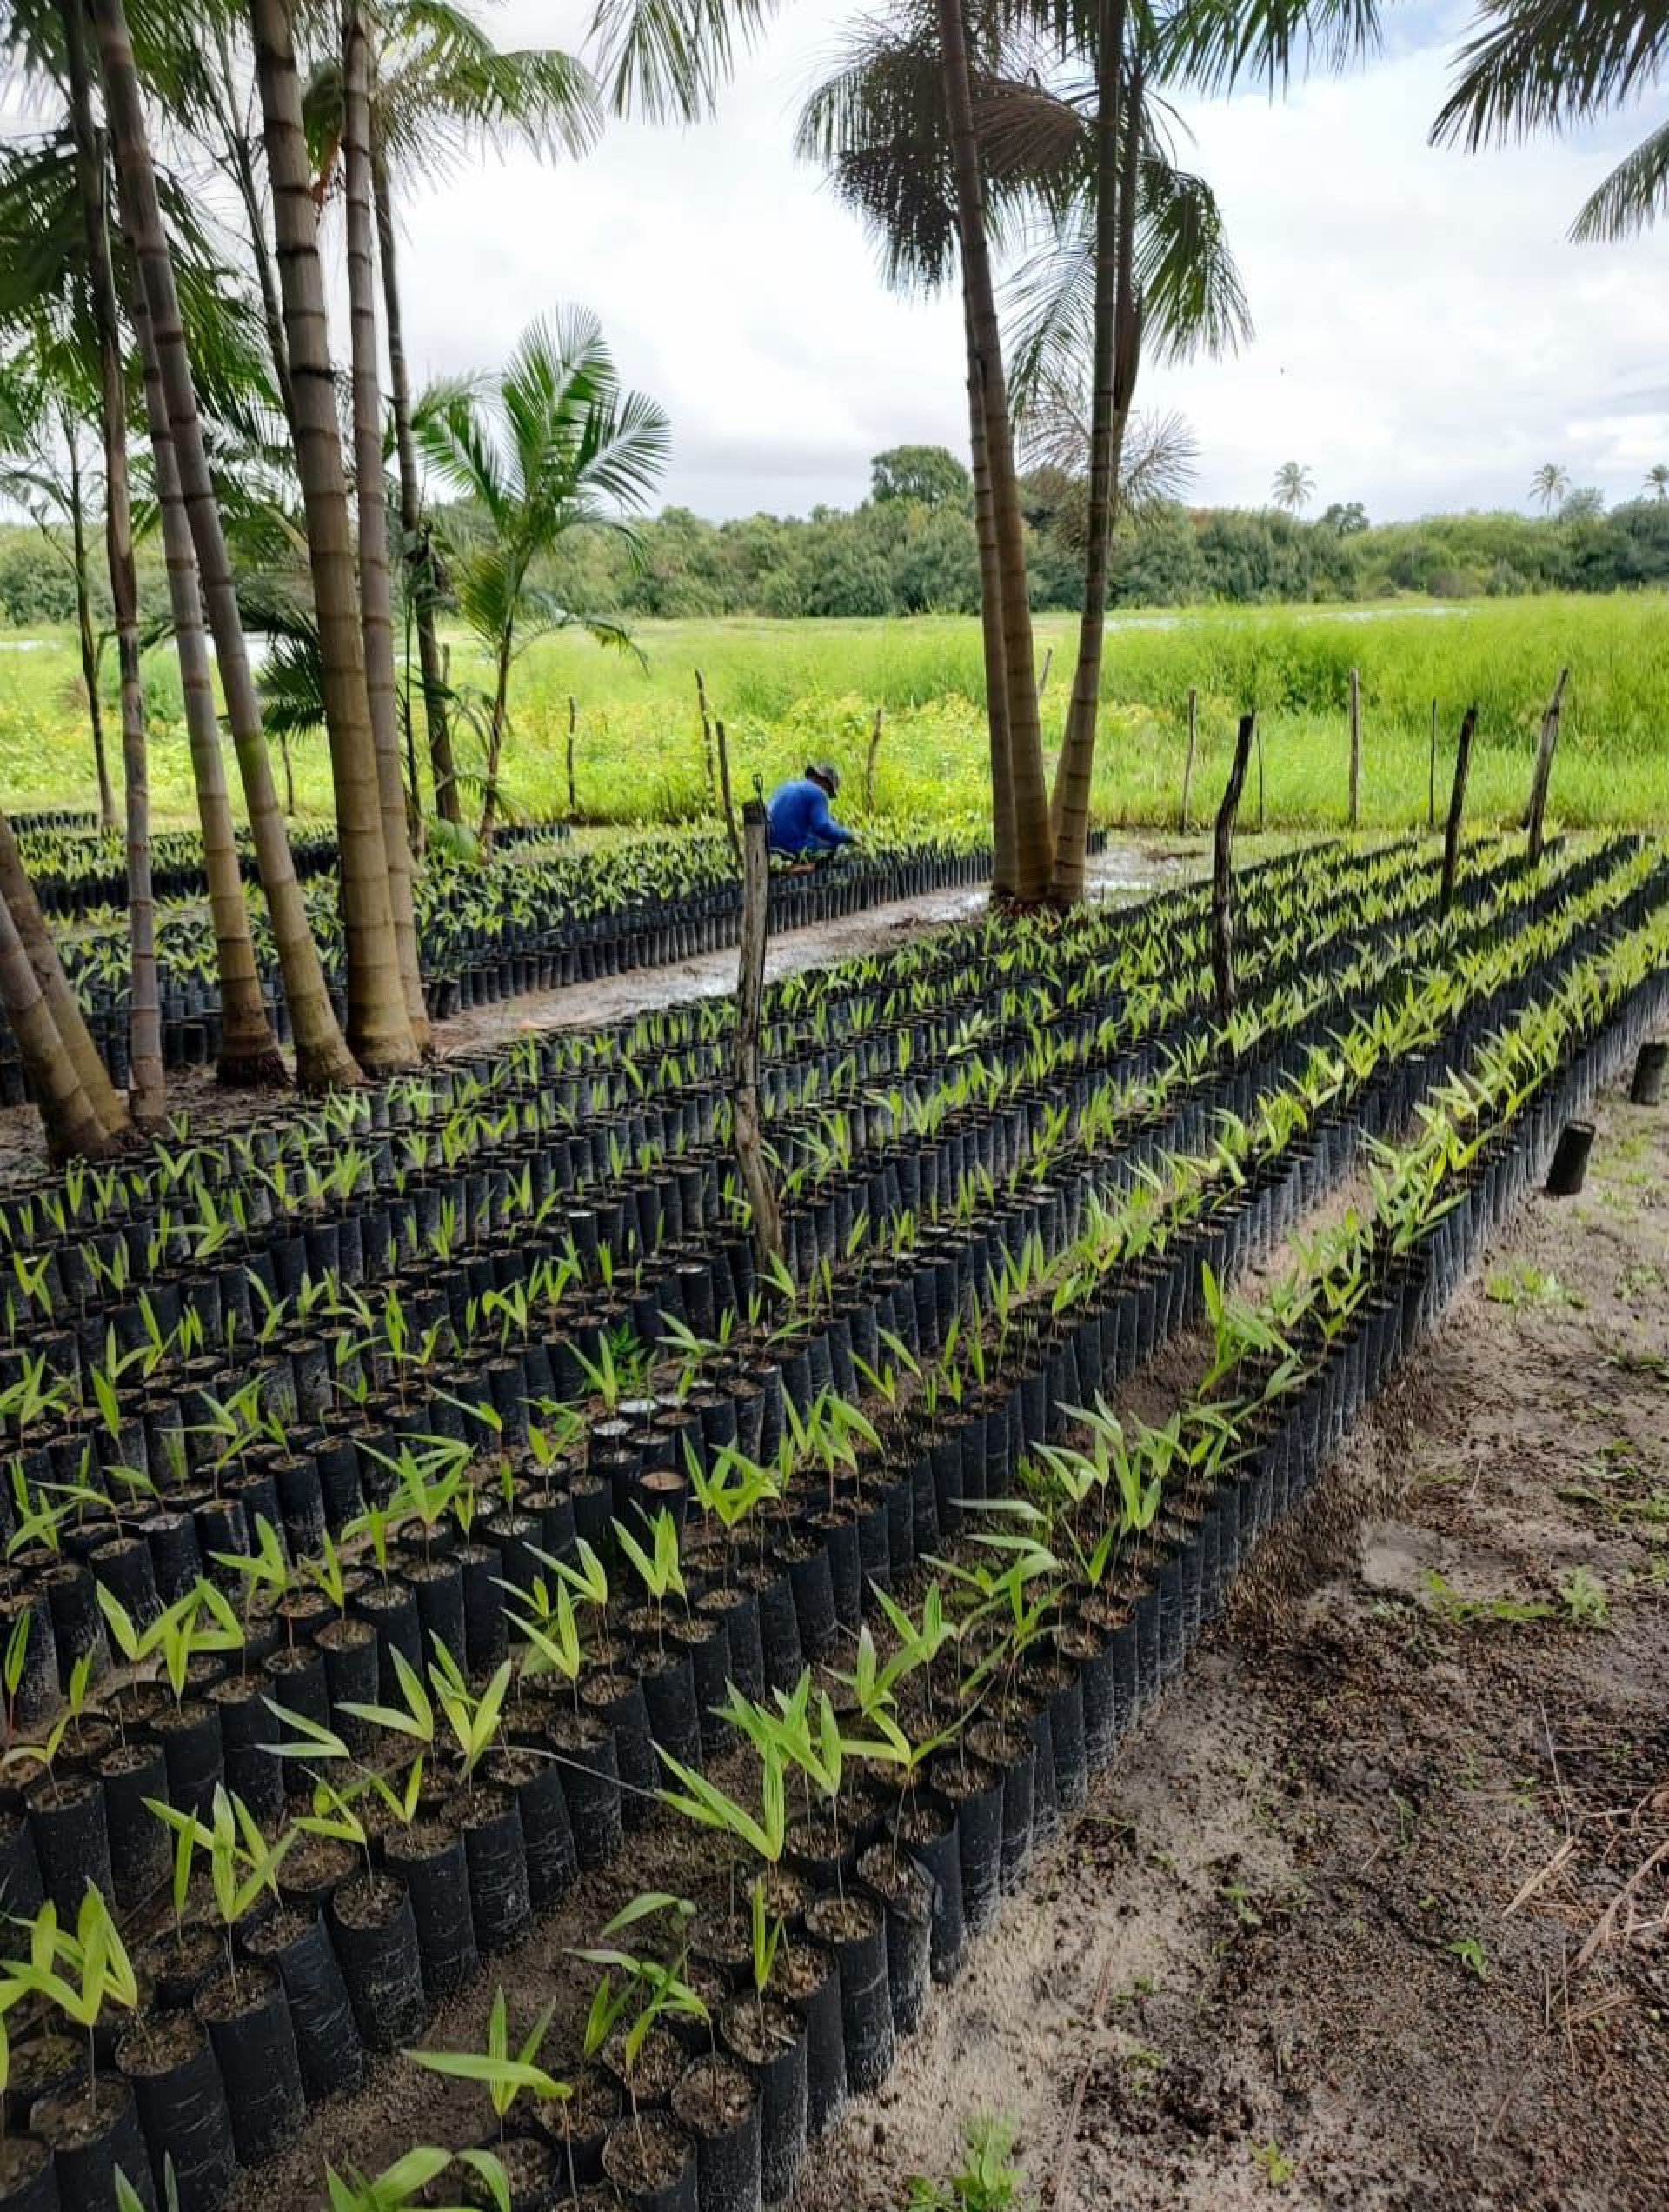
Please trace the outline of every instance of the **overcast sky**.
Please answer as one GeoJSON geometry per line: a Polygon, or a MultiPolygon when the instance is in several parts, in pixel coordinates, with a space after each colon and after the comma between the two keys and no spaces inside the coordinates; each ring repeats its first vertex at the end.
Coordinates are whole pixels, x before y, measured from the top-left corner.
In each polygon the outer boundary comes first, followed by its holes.
{"type": "MultiPolygon", "coordinates": [[[[1564,236],[1585,195],[1646,126],[1638,115],[1583,138],[1472,157],[1426,145],[1469,7],[1423,3],[1395,11],[1387,53],[1355,76],[1300,83],[1280,103],[1257,95],[1185,109],[1196,143],[1186,157],[1218,190],[1257,324],[1250,350],[1229,362],[1146,370],[1139,402],[1185,412],[1200,446],[1196,502],[1261,503],[1277,465],[1295,457],[1313,471],[1319,501],[1360,499],[1376,520],[1466,506],[1524,506],[1533,468],[1553,459],[1614,501],[1634,495],[1647,465],[1669,457],[1669,238],[1577,249],[1564,236]]],[[[495,365],[529,317],[561,302],[583,303],[600,315],[625,377],[660,399],[674,425],[666,497],[714,516],[852,503],[866,492],[869,456],[897,442],[967,446],[959,313],[954,301],[903,302],[883,292],[861,230],[790,151],[794,118],[847,10],[795,0],[722,100],[716,122],[687,130],[617,124],[581,163],[487,160],[408,208],[405,279],[410,343],[419,374],[495,365]]],[[[566,0],[509,0],[489,17],[502,43],[573,43],[587,11],[566,0]]]]}

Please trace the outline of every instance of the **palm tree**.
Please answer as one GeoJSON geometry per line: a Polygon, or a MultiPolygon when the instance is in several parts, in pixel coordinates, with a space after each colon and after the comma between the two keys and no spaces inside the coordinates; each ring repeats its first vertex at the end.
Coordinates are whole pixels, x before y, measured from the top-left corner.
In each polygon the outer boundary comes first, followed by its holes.
{"type": "Polygon", "coordinates": [[[1540,466],[1533,477],[1530,488],[1530,496],[1539,503],[1545,514],[1561,505],[1570,490],[1570,477],[1567,470],[1559,464],[1550,462],[1540,466]]]}
{"type": "Polygon", "coordinates": [[[502,744],[509,725],[509,686],[513,661],[532,639],[554,629],[578,625],[608,644],[628,642],[618,626],[562,605],[532,581],[533,566],[570,530],[587,525],[630,532],[626,511],[643,505],[660,477],[668,451],[668,419],[655,403],[637,392],[622,391],[595,317],[580,310],[530,326],[499,377],[489,403],[475,390],[450,388],[417,411],[416,428],[422,452],[439,476],[467,503],[449,522],[449,566],[456,608],[492,658],[494,683],[486,713],[485,773],[480,837],[489,847],[498,805],[502,744]]]}
{"type": "Polygon", "coordinates": [[[1314,482],[1312,473],[1305,465],[1294,460],[1282,463],[1273,477],[1271,494],[1273,503],[1287,514],[1297,516],[1309,504],[1314,495],[1314,482]]]}
{"type": "Polygon", "coordinates": [[[1657,503],[1669,502],[1669,463],[1659,463],[1647,469],[1643,483],[1643,489],[1652,493],[1657,503]]]}
{"type": "Polygon", "coordinates": [[[318,219],[294,50],[289,0],[250,0],[249,17],[263,116],[292,396],[296,467],[301,485],[318,630],[339,850],[347,974],[347,1036],[349,1049],[365,1073],[379,1075],[413,1066],[419,1057],[395,929],[376,750],[370,718],[358,580],[328,335],[323,273],[317,243],[318,219]]]}
{"type": "MultiPolygon", "coordinates": [[[[365,0],[349,11],[362,37],[367,75],[369,176],[381,275],[407,596],[416,636],[436,810],[446,820],[462,821],[452,748],[443,660],[436,633],[436,610],[442,595],[422,500],[398,271],[398,190],[402,180],[415,176],[433,185],[475,148],[521,142],[538,151],[554,148],[578,154],[592,143],[598,121],[594,84],[575,58],[554,50],[501,50],[467,7],[449,0],[365,0]]],[[[318,195],[326,191],[339,153],[350,152],[342,63],[330,59],[315,69],[306,90],[306,117],[319,152],[318,195]]]]}
{"type": "MultiPolygon", "coordinates": [[[[1646,5],[1584,5],[1581,0],[1483,0],[1473,35],[1459,51],[1455,86],[1432,130],[1433,141],[1459,143],[1471,151],[1543,130],[1559,131],[1595,121],[1660,86],[1669,68],[1669,8],[1663,0],[1646,0],[1646,5]]],[[[1660,123],[1605,178],[1579,211],[1570,234],[1579,242],[1614,241],[1647,228],[1669,205],[1669,123],[1660,123]]]]}
{"type": "MultiPolygon", "coordinates": [[[[37,333],[48,324],[57,334],[46,370],[60,397],[73,392],[76,409],[99,413],[91,356],[99,350],[90,324],[93,228],[74,137],[57,130],[34,141],[13,143],[0,159],[0,323],[37,333]]],[[[174,614],[219,962],[222,1015],[219,1071],[223,1081],[288,1081],[263,1002],[224,778],[190,537],[175,484],[173,499],[159,497],[170,587],[185,579],[174,614]]],[[[229,404],[241,404],[251,387],[252,358],[243,343],[242,302],[226,269],[215,258],[186,196],[165,176],[159,182],[196,339],[215,362],[214,386],[229,404]]],[[[4,381],[10,439],[36,448],[29,478],[37,492],[54,475],[41,450],[50,440],[50,407],[39,377],[18,379],[28,356],[13,356],[4,381]]],[[[18,906],[20,895],[38,913],[25,879],[6,894],[47,997],[64,1027],[67,995],[50,935],[18,906]]],[[[147,949],[137,946],[134,1014],[150,1020],[147,949]]],[[[102,1069],[82,1066],[83,1084],[104,1119],[110,1096],[102,1069]]],[[[120,530],[112,556],[112,596],[130,594],[120,530]]],[[[124,249],[116,253],[116,286],[132,303],[134,289],[124,249]]],[[[152,433],[167,437],[165,409],[152,433]]]]}
{"type": "Polygon", "coordinates": [[[1066,181],[1065,203],[1049,210],[1045,245],[1020,273],[1022,324],[1016,348],[1016,378],[1028,450],[1061,466],[1081,465],[1088,483],[1084,519],[1085,583],[1076,670],[1050,806],[1055,847],[1051,896],[1058,905],[1076,903],[1083,890],[1113,527],[1126,489],[1155,496],[1177,453],[1176,431],[1156,427],[1138,456],[1142,469],[1132,484],[1126,460],[1134,390],[1145,349],[1172,359],[1233,350],[1250,333],[1250,317],[1215,198],[1207,183],[1175,164],[1149,72],[1161,59],[1138,11],[1113,5],[1096,22],[1094,90],[1068,85],[1058,99],[1030,83],[1014,105],[1016,131],[1045,136],[1031,159],[1066,181]],[[1074,426],[1082,427],[1081,456],[1067,460],[1074,426]],[[1087,371],[1088,407],[1080,403],[1087,371]]]}
{"type": "Polygon", "coordinates": [[[343,107],[346,177],[348,277],[352,371],[354,457],[360,613],[367,698],[376,774],[391,921],[412,1038],[421,1052],[429,1043],[415,911],[412,850],[406,810],[393,643],[393,596],[389,573],[382,438],[382,407],[378,351],[369,123],[369,43],[363,11],[350,0],[344,17],[343,107]]]}
{"type": "Polygon", "coordinates": [[[305,1089],[322,1089],[357,1081],[359,1073],[338,1026],[300,889],[276,791],[221,522],[183,320],[172,255],[163,223],[133,43],[123,0],[88,0],[97,41],[123,224],[131,241],[139,302],[138,334],[165,403],[176,474],[197,563],[199,584],[208,615],[296,1044],[297,1080],[305,1089]]]}
{"type": "Polygon", "coordinates": [[[88,289],[97,353],[100,417],[104,457],[106,552],[116,631],[123,761],[130,971],[130,1105],[141,1126],[160,1126],[165,1108],[159,971],[156,959],[150,830],[147,745],[140,655],[138,598],[130,483],[127,361],[116,295],[108,223],[109,168],[95,120],[91,77],[82,0],[66,0],[62,9],[70,119],[86,247],[88,289]]]}

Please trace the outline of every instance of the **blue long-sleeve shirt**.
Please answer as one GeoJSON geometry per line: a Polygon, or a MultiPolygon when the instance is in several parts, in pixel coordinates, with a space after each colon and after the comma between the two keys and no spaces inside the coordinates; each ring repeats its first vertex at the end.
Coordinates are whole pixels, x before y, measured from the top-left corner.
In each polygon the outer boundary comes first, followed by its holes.
{"type": "Polygon", "coordinates": [[[796,856],[854,842],[855,834],[837,822],[831,814],[828,795],[820,784],[804,776],[784,783],[775,790],[768,803],[768,842],[772,850],[796,856]]]}

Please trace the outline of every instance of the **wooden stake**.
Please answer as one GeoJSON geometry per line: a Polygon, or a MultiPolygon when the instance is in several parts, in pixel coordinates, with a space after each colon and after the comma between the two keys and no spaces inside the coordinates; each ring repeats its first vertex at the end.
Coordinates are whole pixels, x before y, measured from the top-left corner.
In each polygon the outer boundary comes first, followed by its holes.
{"type": "Polygon", "coordinates": [[[1211,956],[1219,1019],[1226,1019],[1237,1003],[1233,960],[1233,889],[1232,847],[1235,820],[1242,794],[1255,727],[1256,716],[1248,714],[1240,717],[1233,758],[1226,790],[1216,817],[1210,921],[1211,956]]]}
{"type": "Polygon", "coordinates": [[[577,812],[575,776],[575,747],[577,716],[576,700],[573,694],[568,697],[568,718],[566,739],[566,759],[567,813],[571,821],[577,812]]]}
{"type": "Polygon", "coordinates": [[[717,797],[715,774],[714,746],[708,701],[702,671],[698,667],[695,673],[702,730],[705,783],[709,810],[715,804],[717,797]]]}
{"type": "Polygon", "coordinates": [[[1359,670],[1353,666],[1349,670],[1349,719],[1350,738],[1349,803],[1348,824],[1352,831],[1360,828],[1360,798],[1361,750],[1360,679],[1359,670]]]}
{"type": "Polygon", "coordinates": [[[1047,646],[1041,670],[1037,685],[1037,696],[1041,702],[1048,680],[1053,657],[1053,643],[1047,646]]]}
{"type": "Polygon", "coordinates": [[[1561,669],[1543,716],[1532,786],[1527,820],[1528,834],[1527,857],[1532,867],[1539,863],[1542,856],[1545,809],[1559,733],[1563,696],[1569,674],[1568,666],[1561,669]]]}
{"type": "Polygon", "coordinates": [[[863,784],[863,803],[866,814],[872,811],[874,805],[874,781],[877,756],[882,733],[884,706],[878,704],[875,710],[865,763],[863,784]]]}
{"type": "Polygon", "coordinates": [[[723,817],[735,862],[740,871],[743,863],[743,853],[734,807],[725,725],[721,719],[715,722],[716,745],[723,817]]]}
{"type": "Polygon", "coordinates": [[[1431,709],[1430,752],[1428,775],[1428,831],[1435,829],[1435,793],[1438,740],[1439,706],[1437,699],[1433,697],[1431,709]]]}
{"type": "Polygon", "coordinates": [[[1187,830],[1190,788],[1195,757],[1197,730],[1197,688],[1190,687],[1187,698],[1187,743],[1182,787],[1180,826],[1183,833],[1187,830]]]}
{"type": "Polygon", "coordinates": [[[764,1156],[759,1108],[760,1035],[768,915],[769,871],[766,810],[759,799],[749,799],[743,806],[744,883],[738,983],[735,1077],[733,1094],[734,1143],[739,1169],[750,1208],[756,1261],[761,1273],[783,1254],[780,1207],[764,1156]]]}
{"type": "Polygon", "coordinates": [[[1265,796],[1264,756],[1260,726],[1254,713],[1253,719],[1254,729],[1256,752],[1258,802],[1257,806],[1257,830],[1260,835],[1265,830],[1265,796]]]}
{"type": "Polygon", "coordinates": [[[1453,905],[1458,865],[1461,827],[1472,745],[1479,710],[1475,703],[1467,708],[1460,728],[1446,834],[1440,906],[1440,915],[1446,917],[1453,905]]]}

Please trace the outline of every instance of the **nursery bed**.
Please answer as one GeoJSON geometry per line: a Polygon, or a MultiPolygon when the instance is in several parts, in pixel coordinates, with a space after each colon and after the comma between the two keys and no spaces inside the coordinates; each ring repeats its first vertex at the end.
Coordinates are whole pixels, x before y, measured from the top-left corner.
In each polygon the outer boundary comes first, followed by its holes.
{"type": "MultiPolygon", "coordinates": [[[[781,2054],[671,2091],[681,2121],[749,2115],[639,2210],[752,2208],[764,2167],[784,2187],[849,2089],[875,2089],[971,1962],[1107,1764],[1307,1499],[1320,1466],[1454,1297],[1489,1232],[1539,1176],[1559,1129],[1662,1016],[1669,869],[1639,840],[1554,852],[1536,875],[1505,844],[1470,853],[1455,913],[1439,914],[1433,856],[1414,843],[1286,855],[1241,876],[1241,1006],[1218,1027],[1201,978],[1204,894],[1187,883],[1047,927],[976,924],[776,983],[767,1007],[765,1108],[787,1202],[788,1273],[757,1272],[727,1159],[726,1007],[700,1003],[521,1041],[424,1077],[0,1202],[0,1238],[19,1259],[0,1373],[19,1456],[3,1605],[35,1625],[8,1707],[30,1742],[111,1639],[151,1682],[95,1684],[57,1777],[13,1767],[13,1896],[46,1890],[73,1916],[88,1872],[117,1900],[152,2008],[196,2002],[215,2055],[185,2212],[220,2201],[231,2139],[265,2204],[313,2202],[320,2152],[373,2167],[418,2134],[462,2149],[487,2132],[480,2091],[416,2073],[399,2050],[477,2051],[495,1985],[509,1992],[513,2042],[549,1999],[549,2065],[571,2069],[596,1970],[571,1958],[646,1889],[696,1902],[634,1910],[613,1968],[651,2037],[635,2095],[669,2145],[662,2095],[718,2016],[751,1953],[733,1917],[757,1876],[722,1830],[777,1867],[751,1955],[781,1913],[792,2034],[781,2054]],[[175,1893],[189,1930],[230,1915],[251,1988],[200,1986],[170,1932],[168,1840],[139,1801],[167,1795],[187,1845],[224,1782],[245,1800],[244,1889],[175,1893]],[[668,1773],[701,1819],[639,1813],[668,1773]],[[98,1741],[103,1712],[129,1731],[146,1784],[98,1741]],[[295,1916],[262,1927],[269,1886],[295,1916]]],[[[622,2122],[603,2155],[619,2170],[646,2146],[622,2122]]]]}
{"type": "Polygon", "coordinates": [[[1622,1885],[1669,1836],[1669,1749],[1660,1703],[1669,1649],[1664,1514],[1669,1483],[1669,1116],[1603,1097],[1586,1192],[1573,1203],[1530,1198],[1502,1229],[1416,1365],[1393,1383],[1327,1466],[1307,1511],[1247,1578],[1189,1675],[1093,1790],[1085,1816],[1019,1899],[879,2095],[852,2106],[799,2200],[799,2212],[896,2212],[911,2176],[954,2171],[970,2115],[1006,2115],[1033,2190],[1048,2212],[1147,2202],[1187,2212],[1399,2209],[1655,2211],[1669,2189],[1662,1865],[1639,1893],[1638,1929],[1579,1958],[1622,1885]],[[1466,1601],[1553,1602],[1551,1619],[1446,1618],[1433,1573],[1466,1601]],[[1563,1618],[1556,1590],[1579,1567],[1603,1586],[1607,1616],[1593,1626],[1563,1618]],[[1479,1942],[1482,1977],[1451,1947],[1479,1942]]]}

